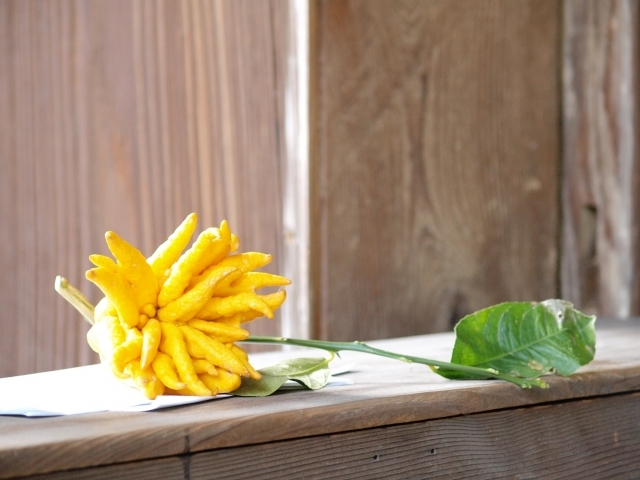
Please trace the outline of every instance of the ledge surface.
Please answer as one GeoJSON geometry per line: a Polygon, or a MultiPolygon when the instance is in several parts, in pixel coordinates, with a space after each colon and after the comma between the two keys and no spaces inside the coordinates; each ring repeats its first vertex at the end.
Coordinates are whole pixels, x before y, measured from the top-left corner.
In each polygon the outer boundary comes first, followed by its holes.
{"type": "MultiPolygon", "coordinates": [[[[598,327],[596,359],[568,378],[553,376],[546,377],[551,388],[526,390],[500,381],[449,381],[433,373],[426,367],[347,351],[341,356],[345,362],[353,362],[354,366],[348,376],[355,384],[314,391],[292,391],[262,398],[233,398],[145,413],[122,413],[110,412],[62,417],[33,418],[15,417],[0,417],[0,478],[4,478],[179,455],[189,453],[351,431],[461,415],[630,392],[640,391],[640,324],[636,321],[614,323],[604,321],[598,327]]],[[[372,342],[370,344],[387,350],[448,361],[454,340],[453,333],[446,333],[372,342]]],[[[259,354],[256,359],[263,363],[279,354],[259,354]]]]}

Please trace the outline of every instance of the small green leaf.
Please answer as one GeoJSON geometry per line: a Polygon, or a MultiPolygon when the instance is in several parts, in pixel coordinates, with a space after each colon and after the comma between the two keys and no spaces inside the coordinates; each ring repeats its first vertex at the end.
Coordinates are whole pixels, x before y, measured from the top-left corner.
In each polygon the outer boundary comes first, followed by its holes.
{"type": "Polygon", "coordinates": [[[330,371],[328,367],[329,362],[333,359],[333,355],[329,358],[299,358],[282,361],[270,367],[258,370],[262,375],[262,380],[256,380],[243,378],[241,386],[231,394],[239,396],[266,396],[270,395],[283,386],[287,380],[293,380],[303,385],[312,390],[319,389],[325,386],[330,376],[330,371]]]}
{"type": "MultiPolygon", "coordinates": [[[[595,353],[595,317],[585,315],[574,309],[571,303],[561,300],[548,300],[540,303],[522,302],[509,302],[490,307],[467,316],[461,320],[455,328],[456,338],[451,363],[477,367],[494,369],[501,373],[528,378],[535,378],[549,372],[554,372],[567,377],[581,366],[591,362],[595,353]]],[[[436,372],[449,379],[484,378],[442,368],[436,372]]]]}
{"type": "Polygon", "coordinates": [[[243,378],[241,386],[239,388],[232,392],[232,395],[241,396],[246,396],[261,397],[271,395],[281,387],[289,378],[285,376],[277,376],[263,375],[260,380],[254,380],[250,378],[243,378]]]}
{"type": "Polygon", "coordinates": [[[262,373],[274,376],[286,376],[290,377],[301,376],[315,371],[322,368],[327,368],[328,363],[333,359],[333,355],[329,358],[299,358],[284,360],[272,366],[258,370],[262,373]]]}
{"type": "Polygon", "coordinates": [[[301,375],[291,376],[290,379],[298,382],[302,384],[311,390],[315,390],[323,388],[327,383],[331,374],[329,368],[322,368],[309,373],[301,375]]]}

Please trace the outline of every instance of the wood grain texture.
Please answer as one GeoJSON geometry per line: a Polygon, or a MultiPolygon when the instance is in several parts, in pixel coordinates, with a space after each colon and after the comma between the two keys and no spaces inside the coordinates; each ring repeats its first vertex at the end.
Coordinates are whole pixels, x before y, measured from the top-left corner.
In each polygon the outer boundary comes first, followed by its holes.
{"type": "MultiPolygon", "coordinates": [[[[213,1],[26,1],[0,0],[0,242],[0,306],[0,377],[85,364],[96,360],[85,341],[87,327],[53,290],[54,276],[63,275],[96,302],[99,292],[83,279],[90,253],[107,253],[103,233],[112,229],[149,255],[191,210],[200,214],[200,228],[218,225],[225,217],[241,240],[241,249],[271,252],[277,260],[266,270],[282,272],[282,129],[285,50],[288,16],[287,2],[213,1]]],[[[255,322],[254,333],[277,333],[280,325],[276,322],[255,322]]]]}
{"type": "Polygon", "coordinates": [[[559,5],[557,1],[414,1],[328,0],[317,3],[317,38],[313,41],[317,74],[317,101],[313,145],[317,146],[312,164],[312,264],[316,336],[338,340],[388,337],[447,330],[466,313],[506,300],[540,300],[557,295],[559,132],[560,112],[558,66],[559,5]]]}
{"type": "Polygon", "coordinates": [[[581,308],[590,309],[603,315],[626,316],[640,312],[640,281],[637,274],[640,261],[638,252],[640,194],[638,188],[640,177],[638,142],[640,138],[638,126],[638,27],[640,20],[637,2],[628,0],[582,1],[566,0],[564,4],[563,73],[563,132],[564,138],[563,173],[562,296],[581,308]]]}
{"type": "MultiPolygon", "coordinates": [[[[228,398],[212,402],[146,413],[105,413],[49,418],[0,417],[0,478],[183,455],[217,449],[255,445],[444,418],[505,409],[640,391],[640,323],[623,328],[599,331],[596,359],[568,378],[548,376],[549,389],[522,389],[502,382],[484,381],[449,381],[420,366],[344,351],[344,361],[355,363],[349,376],[355,384],[315,391],[300,391],[260,398],[228,398]]],[[[372,343],[377,347],[410,355],[428,355],[433,359],[448,360],[454,340],[453,334],[439,334],[372,343]]],[[[261,354],[256,359],[268,360],[276,354],[261,354]]],[[[240,472],[245,467],[236,465],[240,472]]]]}
{"type": "Polygon", "coordinates": [[[166,478],[175,479],[235,478],[242,479],[318,478],[347,479],[425,478],[451,479],[542,478],[548,479],[575,478],[598,480],[608,478],[633,478],[640,469],[640,394],[636,393],[527,408],[472,415],[329,435],[184,455],[176,458],[161,459],[39,476],[33,478],[103,479],[119,478],[142,479],[166,478]]]}

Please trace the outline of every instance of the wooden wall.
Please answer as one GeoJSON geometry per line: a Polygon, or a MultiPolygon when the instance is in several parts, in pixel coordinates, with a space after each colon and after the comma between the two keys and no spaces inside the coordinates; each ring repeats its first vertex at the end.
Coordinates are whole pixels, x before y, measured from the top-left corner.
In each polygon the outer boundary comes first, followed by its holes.
{"type": "Polygon", "coordinates": [[[562,296],[585,308],[605,315],[621,317],[640,314],[640,172],[638,114],[639,78],[638,28],[640,24],[638,2],[634,0],[587,1],[572,0],[564,2],[563,69],[563,90],[564,98],[563,121],[564,148],[562,205],[564,213],[562,251],[562,296]]]}
{"type": "MultiPolygon", "coordinates": [[[[268,251],[277,255],[270,271],[305,271],[290,249],[306,250],[285,216],[304,210],[288,169],[300,168],[291,145],[302,142],[289,128],[294,77],[309,68],[309,185],[310,291],[300,281],[293,290],[292,322],[301,300],[311,295],[312,336],[344,340],[390,337],[447,330],[466,313],[505,300],[538,300],[560,296],[601,315],[640,314],[638,187],[638,1],[632,0],[309,0],[310,55],[307,65],[296,64],[290,43],[301,19],[292,19],[290,0],[131,1],[127,0],[0,0],[0,376],[72,366],[95,360],[85,343],[86,325],[53,291],[54,276],[61,273],[95,300],[98,292],[83,280],[90,252],[105,253],[103,231],[113,229],[149,253],[190,210],[199,212],[202,225],[214,225],[227,218],[246,249],[268,251]]],[[[263,321],[253,326],[253,333],[280,333],[281,323],[263,321]]]]}
{"type": "MultiPolygon", "coordinates": [[[[83,279],[90,253],[106,253],[104,231],[114,230],[149,254],[191,210],[199,213],[201,226],[217,226],[225,217],[241,240],[241,249],[271,252],[277,258],[270,270],[282,272],[282,204],[283,112],[288,13],[285,1],[163,1],[93,0],[28,1],[0,0],[0,377],[85,364],[96,360],[86,344],[86,324],[53,290],[55,275],[63,275],[96,301],[98,290],[83,279]]],[[[253,332],[279,333],[279,320],[252,325],[253,332]]]]}
{"type": "Polygon", "coordinates": [[[312,167],[314,221],[312,233],[316,293],[315,314],[317,336],[340,339],[392,337],[450,329],[464,314],[505,300],[541,300],[558,295],[559,223],[560,115],[561,95],[559,77],[560,4],[554,0],[444,1],[326,0],[318,3],[315,45],[317,69],[315,132],[317,147],[312,167]]]}

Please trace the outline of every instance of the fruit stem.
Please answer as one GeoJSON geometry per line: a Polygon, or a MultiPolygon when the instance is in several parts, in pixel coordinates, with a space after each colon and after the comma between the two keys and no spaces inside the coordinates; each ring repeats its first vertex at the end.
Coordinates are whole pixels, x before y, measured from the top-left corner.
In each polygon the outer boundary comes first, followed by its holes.
{"type": "Polygon", "coordinates": [[[81,313],[85,320],[92,325],[95,323],[94,316],[94,307],[91,303],[81,292],[71,285],[69,283],[64,277],[57,276],[55,282],[55,290],[77,310],[81,313]]]}
{"type": "Polygon", "coordinates": [[[419,363],[427,366],[437,373],[440,368],[461,372],[479,379],[484,378],[492,378],[504,380],[524,388],[530,388],[534,386],[547,389],[547,384],[540,379],[534,378],[530,379],[504,374],[492,369],[487,369],[439,361],[430,359],[399,354],[375,348],[358,341],[352,342],[340,342],[298,339],[279,337],[257,336],[252,335],[242,343],[256,343],[269,344],[292,345],[323,349],[327,351],[336,353],[340,351],[353,351],[381,356],[411,363],[419,363]]]}

